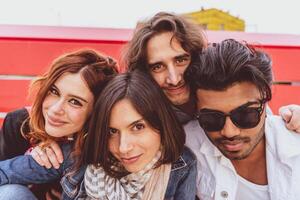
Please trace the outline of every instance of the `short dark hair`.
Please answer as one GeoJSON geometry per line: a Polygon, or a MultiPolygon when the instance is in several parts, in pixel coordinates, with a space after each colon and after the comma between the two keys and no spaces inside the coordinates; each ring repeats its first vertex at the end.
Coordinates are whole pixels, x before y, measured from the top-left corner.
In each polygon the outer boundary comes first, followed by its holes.
{"type": "Polygon", "coordinates": [[[150,76],[138,70],[118,75],[111,80],[102,92],[95,105],[91,118],[91,122],[89,127],[89,131],[84,148],[84,155],[83,159],[85,164],[89,164],[100,165],[109,174],[116,177],[120,175],[111,168],[116,160],[109,151],[108,147],[109,133],[109,125],[111,110],[116,103],[123,99],[128,99],[136,110],[147,122],[150,126],[159,131],[161,137],[162,147],[162,156],[159,163],[171,163],[177,160],[182,153],[185,141],[185,134],[171,107],[171,104],[167,98],[161,90],[150,77],[150,76]]]}
{"type": "Polygon", "coordinates": [[[161,33],[168,32],[173,32],[173,38],[176,38],[181,45],[184,50],[188,52],[191,56],[192,60],[206,45],[206,40],[203,32],[200,26],[187,19],[187,17],[170,13],[164,12],[159,12],[154,16],[150,19],[146,21],[138,23],[136,29],[132,38],[125,47],[123,54],[123,61],[129,69],[129,70],[133,70],[138,68],[144,71],[147,71],[148,67],[147,58],[147,52],[146,47],[149,40],[156,35],[161,33]]]}
{"type": "Polygon", "coordinates": [[[186,80],[189,80],[194,91],[197,89],[217,90],[221,91],[226,89],[236,82],[243,82],[247,81],[253,83],[259,90],[263,98],[267,101],[271,100],[272,68],[272,63],[270,57],[264,52],[256,50],[254,47],[246,43],[247,42],[242,43],[232,39],[228,39],[218,43],[210,44],[203,52],[199,54],[199,59],[191,65],[189,69],[186,71],[185,76],[186,80]]]}

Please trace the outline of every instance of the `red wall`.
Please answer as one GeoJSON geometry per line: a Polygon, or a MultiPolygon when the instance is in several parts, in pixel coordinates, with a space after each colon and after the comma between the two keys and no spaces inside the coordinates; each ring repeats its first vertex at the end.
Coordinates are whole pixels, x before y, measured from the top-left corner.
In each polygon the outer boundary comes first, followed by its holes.
{"type": "Polygon", "coordinates": [[[273,95],[272,100],[269,104],[272,109],[274,113],[278,114],[278,110],[282,105],[295,104],[300,104],[300,47],[277,47],[279,46],[273,47],[269,46],[262,48],[267,52],[268,52],[272,59],[273,63],[273,68],[275,83],[272,88],[272,93],[273,95]]]}
{"type": "MultiPolygon", "coordinates": [[[[128,41],[132,33],[132,30],[124,29],[81,28],[42,27],[40,26],[0,26],[0,89],[1,87],[0,100],[0,124],[2,123],[3,115],[7,112],[25,105],[30,105],[30,101],[26,99],[28,86],[31,77],[44,72],[48,67],[53,59],[62,53],[84,48],[92,48],[111,56],[119,60],[122,46],[128,41]],[[20,75],[21,77],[5,76],[7,75],[20,75]]],[[[273,60],[273,65],[275,81],[288,83],[284,85],[275,85],[273,88],[273,100],[269,104],[276,114],[279,106],[293,103],[300,104],[300,36],[285,35],[255,34],[235,32],[213,32],[209,31],[207,35],[209,42],[217,42],[227,38],[234,38],[247,41],[261,48],[270,54],[273,60]]]]}

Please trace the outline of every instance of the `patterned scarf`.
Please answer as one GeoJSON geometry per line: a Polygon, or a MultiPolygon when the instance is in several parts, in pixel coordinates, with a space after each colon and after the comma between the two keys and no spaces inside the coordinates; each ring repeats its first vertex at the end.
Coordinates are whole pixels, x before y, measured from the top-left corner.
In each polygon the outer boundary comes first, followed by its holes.
{"type": "Polygon", "coordinates": [[[153,172],[153,168],[161,156],[161,152],[159,151],[150,163],[147,164],[144,169],[136,173],[132,173],[125,176],[120,179],[114,178],[106,174],[102,167],[97,167],[93,165],[89,165],[85,173],[84,179],[85,187],[87,194],[89,198],[103,200],[141,200],[143,196],[144,189],[146,184],[150,178],[153,172]]]}

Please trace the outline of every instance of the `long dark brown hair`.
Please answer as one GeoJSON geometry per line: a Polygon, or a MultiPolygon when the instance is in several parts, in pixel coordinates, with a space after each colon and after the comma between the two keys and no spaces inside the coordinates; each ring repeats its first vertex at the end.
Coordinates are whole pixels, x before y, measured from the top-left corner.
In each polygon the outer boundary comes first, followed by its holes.
{"type": "Polygon", "coordinates": [[[122,74],[115,77],[110,81],[101,94],[96,103],[92,114],[87,138],[84,145],[83,162],[87,164],[99,165],[103,167],[106,172],[112,176],[118,177],[120,174],[114,171],[111,167],[116,161],[109,151],[108,143],[109,139],[109,124],[111,112],[112,109],[116,103],[123,99],[128,99],[139,114],[140,114],[151,127],[158,131],[161,137],[162,155],[159,163],[171,163],[177,160],[182,153],[185,142],[185,134],[171,107],[171,103],[165,96],[161,90],[149,76],[138,70],[122,74]]]}

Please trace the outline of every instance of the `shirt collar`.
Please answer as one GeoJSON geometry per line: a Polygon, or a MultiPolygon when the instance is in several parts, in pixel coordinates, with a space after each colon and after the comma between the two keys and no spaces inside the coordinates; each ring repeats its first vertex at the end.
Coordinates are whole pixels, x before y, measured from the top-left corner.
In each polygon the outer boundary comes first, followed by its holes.
{"type": "Polygon", "coordinates": [[[223,154],[219,151],[218,147],[217,149],[208,138],[209,137],[205,136],[203,143],[200,148],[200,152],[204,154],[205,155],[209,156],[218,157],[223,156],[223,154]]]}

